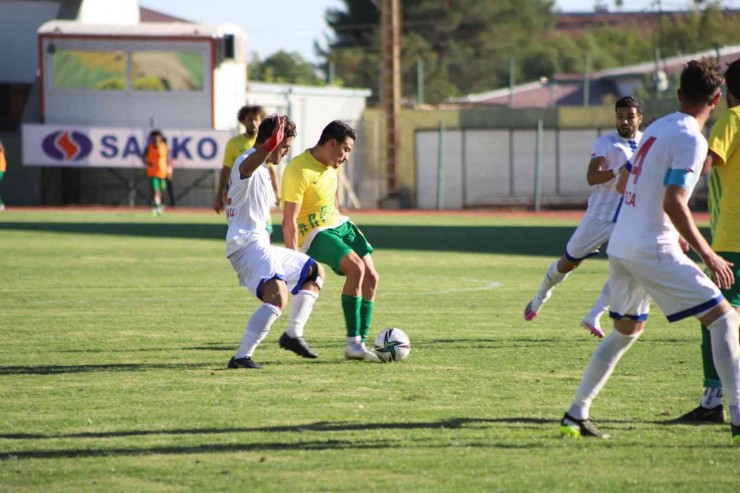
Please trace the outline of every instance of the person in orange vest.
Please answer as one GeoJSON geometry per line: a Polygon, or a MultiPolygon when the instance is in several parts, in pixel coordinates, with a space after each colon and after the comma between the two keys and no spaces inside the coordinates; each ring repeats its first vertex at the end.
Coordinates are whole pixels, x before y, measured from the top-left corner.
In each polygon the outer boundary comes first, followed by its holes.
{"type": "MultiPolygon", "coordinates": [[[[0,180],[1,182],[6,171],[6,167],[7,167],[4,147],[1,141],[0,143],[0,180]]],[[[5,210],[5,206],[2,200],[2,198],[0,195],[0,211],[5,210]]]]}
{"type": "Polygon", "coordinates": [[[144,163],[147,167],[147,176],[149,177],[152,189],[152,203],[153,201],[152,215],[160,215],[163,213],[162,200],[162,192],[166,187],[166,180],[168,176],[169,159],[168,156],[169,152],[162,132],[158,130],[153,130],[149,136],[149,142],[145,151],[143,158],[144,163]]]}

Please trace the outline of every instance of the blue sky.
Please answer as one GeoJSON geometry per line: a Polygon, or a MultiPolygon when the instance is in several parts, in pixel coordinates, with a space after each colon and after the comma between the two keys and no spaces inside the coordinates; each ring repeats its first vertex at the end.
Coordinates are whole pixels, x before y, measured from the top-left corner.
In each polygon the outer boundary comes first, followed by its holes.
{"type": "MultiPolygon", "coordinates": [[[[263,59],[280,50],[298,53],[305,59],[314,63],[317,59],[313,48],[315,40],[325,46],[325,37],[331,34],[325,23],[324,16],[327,9],[341,7],[345,4],[339,0],[145,0],[139,0],[140,5],[200,23],[209,24],[233,23],[242,27],[248,33],[248,48],[250,52],[255,52],[263,59]]],[[[665,10],[681,10],[692,4],[693,0],[624,0],[623,10],[656,10],[659,2],[665,10]]],[[[586,12],[593,10],[594,0],[556,0],[557,7],[562,11],[586,12]]],[[[740,0],[723,0],[723,6],[740,9],[740,0]]],[[[606,0],[607,5],[614,5],[613,1],[606,0]]]]}

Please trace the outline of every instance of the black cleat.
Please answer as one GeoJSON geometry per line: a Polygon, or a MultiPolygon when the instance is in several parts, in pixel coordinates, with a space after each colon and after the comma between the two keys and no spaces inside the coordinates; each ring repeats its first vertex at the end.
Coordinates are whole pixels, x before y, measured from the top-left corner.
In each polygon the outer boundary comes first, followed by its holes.
{"type": "Polygon", "coordinates": [[[579,420],[572,417],[567,413],[566,413],[561,421],[560,432],[563,437],[573,437],[577,438],[582,437],[592,437],[606,439],[610,435],[601,433],[589,419],[579,420]]]}
{"type": "Polygon", "coordinates": [[[227,366],[227,368],[232,369],[261,369],[263,368],[250,357],[238,358],[232,357],[227,366]]]}
{"type": "Polygon", "coordinates": [[[279,344],[281,348],[291,351],[302,357],[312,359],[318,358],[318,354],[311,350],[303,337],[294,338],[289,336],[284,331],[279,340],[279,344]]]}
{"type": "Polygon", "coordinates": [[[675,419],[675,423],[689,424],[712,423],[716,423],[723,424],[725,421],[725,415],[723,405],[720,405],[710,409],[700,405],[691,411],[675,419]]]}

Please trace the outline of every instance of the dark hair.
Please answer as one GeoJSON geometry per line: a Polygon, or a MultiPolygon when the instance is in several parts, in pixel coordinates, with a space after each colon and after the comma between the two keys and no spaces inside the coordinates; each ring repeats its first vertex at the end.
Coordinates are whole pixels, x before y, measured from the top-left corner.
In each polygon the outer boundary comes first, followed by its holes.
{"type": "Polygon", "coordinates": [[[642,115],[644,108],[643,103],[640,99],[630,96],[625,96],[616,101],[615,106],[615,111],[620,108],[635,108],[638,114],[642,115]]]}
{"type": "Polygon", "coordinates": [[[717,92],[721,87],[724,81],[723,77],[718,66],[713,58],[703,58],[699,61],[695,60],[689,61],[681,72],[680,81],[680,85],[681,101],[693,105],[709,104],[717,92]]]}
{"type": "MultiPolygon", "coordinates": [[[[264,118],[260,124],[255,142],[255,144],[260,144],[266,141],[271,136],[280,117],[274,114],[264,118]]],[[[286,120],[284,126],[284,138],[297,136],[297,130],[294,122],[286,117],[286,120]]]]}
{"type": "Polygon", "coordinates": [[[732,94],[736,98],[740,98],[740,57],[738,59],[729,64],[727,69],[724,74],[726,84],[728,92],[732,94]]]}
{"type": "Polygon", "coordinates": [[[163,139],[164,140],[165,139],[163,133],[159,130],[152,130],[149,135],[149,141],[152,142],[153,142],[156,137],[159,137],[163,139]]]}
{"type": "Polygon", "coordinates": [[[317,145],[322,145],[333,139],[342,144],[348,137],[356,141],[357,136],[356,131],[346,123],[338,120],[334,120],[325,127],[322,132],[317,145]]]}
{"type": "Polygon", "coordinates": [[[238,110],[237,118],[240,123],[249,116],[253,114],[260,116],[261,121],[266,117],[265,111],[263,107],[258,105],[245,105],[238,110]]]}

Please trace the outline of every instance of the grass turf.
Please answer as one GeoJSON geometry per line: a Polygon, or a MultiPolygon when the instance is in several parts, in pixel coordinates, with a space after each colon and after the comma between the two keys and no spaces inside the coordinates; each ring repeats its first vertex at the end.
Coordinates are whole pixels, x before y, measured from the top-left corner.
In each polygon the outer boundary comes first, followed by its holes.
{"type": "Polygon", "coordinates": [[[372,334],[393,325],[409,333],[414,349],[402,364],[382,365],[343,361],[343,321],[339,301],[342,279],[330,275],[307,328],[307,338],[322,358],[304,361],[276,345],[286,320],[279,320],[255,355],[265,371],[228,371],[224,367],[239,343],[247,318],[258,302],[239,286],[223,253],[224,219],[208,213],[170,214],[154,219],[143,213],[11,211],[0,214],[0,491],[357,491],[698,491],[710,482],[712,491],[737,491],[739,448],[730,448],[729,426],[672,426],[666,422],[697,405],[702,383],[698,325],[692,320],[669,326],[656,307],[645,333],[621,363],[592,408],[593,419],[613,437],[605,441],[560,439],[557,423],[568,405],[597,342],[577,325],[606,279],[607,262],[591,259],[563,284],[535,321],[525,323],[521,313],[553,259],[559,256],[576,223],[574,219],[439,215],[352,215],[377,249],[374,256],[381,278],[372,334]]]}

